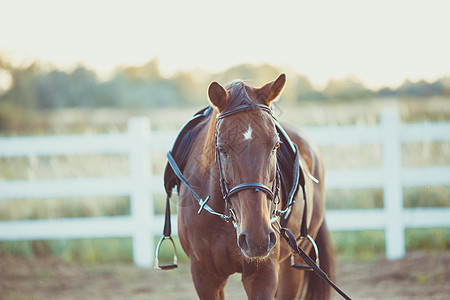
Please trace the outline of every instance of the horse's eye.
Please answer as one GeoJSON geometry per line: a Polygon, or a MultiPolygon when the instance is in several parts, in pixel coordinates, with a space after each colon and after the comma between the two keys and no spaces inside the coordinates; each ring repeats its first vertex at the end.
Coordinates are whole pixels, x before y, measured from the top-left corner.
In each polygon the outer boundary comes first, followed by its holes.
{"type": "Polygon", "coordinates": [[[219,152],[222,157],[228,157],[228,153],[223,147],[219,147],[219,152]]]}
{"type": "Polygon", "coordinates": [[[275,153],[279,147],[281,142],[277,142],[273,148],[272,151],[272,153],[275,153]]]}

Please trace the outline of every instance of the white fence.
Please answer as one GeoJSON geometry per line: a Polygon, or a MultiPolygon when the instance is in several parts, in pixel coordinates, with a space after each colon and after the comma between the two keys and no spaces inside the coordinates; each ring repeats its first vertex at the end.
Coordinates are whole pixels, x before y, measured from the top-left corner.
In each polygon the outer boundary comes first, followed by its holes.
{"type": "Polygon", "coordinates": [[[450,227],[450,207],[428,208],[403,208],[403,187],[412,187],[441,186],[450,185],[450,166],[418,167],[402,167],[401,144],[416,142],[439,142],[450,140],[450,123],[419,123],[401,124],[397,110],[390,110],[383,113],[379,125],[368,127],[345,126],[333,128],[309,128],[308,131],[315,142],[322,146],[327,145],[350,144],[371,144],[382,143],[382,167],[378,169],[328,170],[326,174],[326,189],[346,189],[383,188],[383,209],[373,209],[328,210],[326,216],[329,228],[334,231],[371,230],[381,229],[385,231],[385,250],[387,259],[395,259],[403,257],[405,253],[405,228],[425,228],[450,227]]]}
{"type": "MultiPolygon", "coordinates": [[[[154,246],[153,237],[162,233],[163,215],[154,215],[152,194],[164,194],[161,174],[151,174],[151,150],[169,150],[177,133],[151,132],[148,118],[134,118],[129,121],[127,133],[72,136],[21,137],[0,138],[0,157],[52,156],[94,154],[129,154],[129,175],[124,177],[81,178],[35,180],[16,180],[0,181],[0,200],[7,199],[33,198],[37,200],[47,198],[114,196],[130,196],[130,216],[120,216],[35,220],[0,221],[0,241],[94,238],[117,237],[131,237],[133,242],[133,259],[136,265],[143,267],[152,267],[154,256],[154,246]]],[[[381,229],[385,231],[386,255],[389,259],[401,258],[405,252],[404,228],[450,227],[450,207],[440,208],[403,208],[403,187],[442,185],[450,185],[450,166],[410,168],[402,167],[401,158],[401,145],[406,142],[445,141],[450,140],[450,123],[400,124],[397,111],[388,111],[382,114],[380,124],[368,127],[347,126],[335,127],[313,127],[304,129],[318,145],[359,144],[372,144],[381,143],[383,151],[383,167],[377,169],[327,170],[326,184],[328,189],[345,189],[382,188],[384,192],[384,204],[382,209],[346,210],[327,210],[327,221],[330,229],[334,231],[367,230],[381,229]]],[[[176,235],[176,217],[172,216],[173,231],[176,235]]]]}

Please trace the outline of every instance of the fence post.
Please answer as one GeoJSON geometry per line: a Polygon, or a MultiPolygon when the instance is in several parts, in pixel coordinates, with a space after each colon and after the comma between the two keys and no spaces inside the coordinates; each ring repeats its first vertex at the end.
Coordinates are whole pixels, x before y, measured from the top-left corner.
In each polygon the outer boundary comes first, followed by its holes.
{"type": "Polygon", "coordinates": [[[399,115],[397,109],[390,109],[381,113],[381,126],[384,137],[383,142],[383,166],[385,177],[383,189],[384,210],[386,219],[385,236],[385,247],[387,259],[392,260],[402,258],[405,254],[405,243],[404,224],[402,219],[403,201],[403,193],[401,176],[402,160],[401,156],[400,123],[399,115]]]}
{"type": "Polygon", "coordinates": [[[145,117],[136,117],[129,120],[128,125],[128,132],[130,140],[129,166],[131,179],[130,212],[133,224],[132,244],[133,260],[136,266],[145,268],[152,267],[154,255],[154,243],[152,234],[150,230],[150,223],[153,216],[153,199],[148,185],[151,174],[151,163],[149,151],[147,147],[150,135],[150,120],[145,117]]]}

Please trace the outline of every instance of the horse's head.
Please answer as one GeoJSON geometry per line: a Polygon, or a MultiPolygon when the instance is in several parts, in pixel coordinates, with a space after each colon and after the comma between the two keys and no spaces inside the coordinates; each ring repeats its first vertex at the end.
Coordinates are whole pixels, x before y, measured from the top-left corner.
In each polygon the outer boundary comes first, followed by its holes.
{"type": "Polygon", "coordinates": [[[274,81],[267,84],[260,88],[250,87],[241,82],[233,82],[225,88],[216,82],[211,83],[208,91],[209,99],[218,112],[218,117],[216,129],[216,157],[223,182],[222,191],[229,200],[234,215],[237,234],[237,243],[243,254],[249,258],[263,258],[267,257],[277,241],[276,235],[271,226],[271,220],[274,204],[278,178],[276,151],[279,145],[280,141],[269,107],[271,102],[280,94],[285,84],[285,77],[283,73],[274,81]]]}

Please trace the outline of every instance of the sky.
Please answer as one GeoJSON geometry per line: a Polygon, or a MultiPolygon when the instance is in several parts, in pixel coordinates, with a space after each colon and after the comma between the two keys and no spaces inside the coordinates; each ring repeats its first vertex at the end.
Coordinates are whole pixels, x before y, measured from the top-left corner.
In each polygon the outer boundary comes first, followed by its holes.
{"type": "Polygon", "coordinates": [[[288,72],[297,72],[308,76],[316,86],[323,86],[330,78],[341,79],[351,75],[360,78],[368,87],[395,86],[400,84],[407,78],[412,80],[425,79],[431,81],[450,74],[450,1],[427,0],[415,1],[390,0],[364,1],[345,0],[333,1],[253,1],[246,0],[210,1],[201,0],[179,1],[148,1],[128,0],[124,1],[76,0],[0,0],[0,54],[9,58],[19,65],[36,59],[67,71],[80,63],[96,71],[102,76],[107,76],[119,65],[141,65],[157,57],[163,74],[169,76],[178,70],[188,71],[200,68],[210,72],[220,72],[232,66],[243,63],[259,64],[266,63],[275,65],[288,72]]]}

